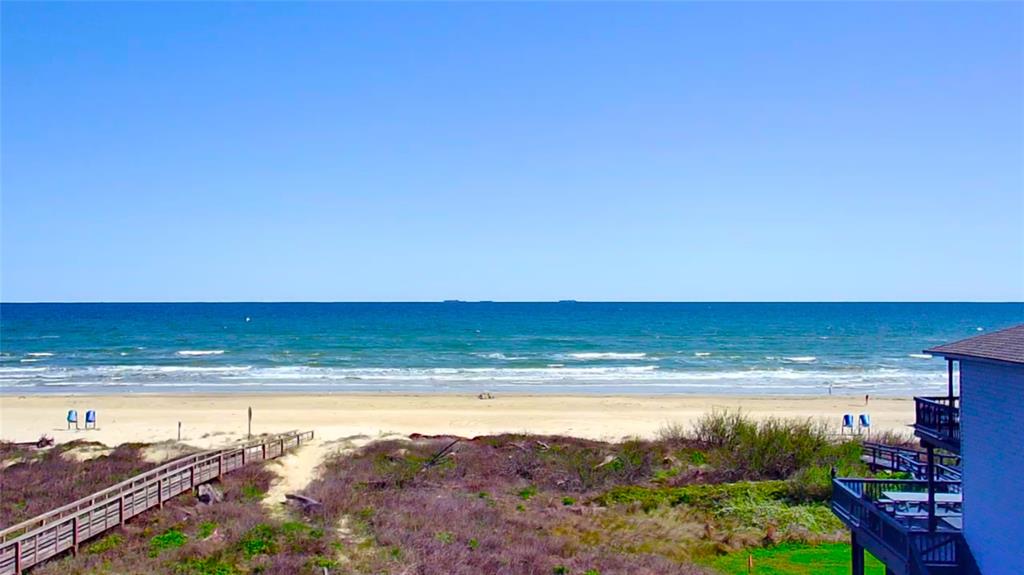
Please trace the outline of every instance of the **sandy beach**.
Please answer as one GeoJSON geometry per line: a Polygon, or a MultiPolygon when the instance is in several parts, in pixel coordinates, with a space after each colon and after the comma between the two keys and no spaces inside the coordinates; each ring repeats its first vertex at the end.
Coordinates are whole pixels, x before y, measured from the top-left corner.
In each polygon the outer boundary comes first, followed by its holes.
{"type": "Polygon", "coordinates": [[[354,395],[327,394],[191,395],[134,395],[0,396],[0,439],[11,441],[33,441],[44,433],[61,442],[83,439],[114,445],[126,442],[157,442],[176,439],[178,421],[182,423],[182,441],[205,449],[241,439],[246,435],[247,408],[253,407],[253,434],[313,429],[319,439],[328,441],[355,436],[374,437],[391,434],[453,434],[467,436],[504,432],[527,432],[541,434],[561,434],[613,441],[628,436],[651,437],[668,422],[687,424],[713,409],[741,409],[752,417],[778,417],[821,418],[838,429],[842,414],[870,413],[874,431],[906,430],[914,416],[911,398],[872,398],[867,407],[862,396],[794,397],[672,396],[499,396],[488,401],[465,395],[354,395]],[[65,417],[68,409],[77,409],[81,423],[88,408],[98,412],[97,430],[66,430],[65,417]]]}

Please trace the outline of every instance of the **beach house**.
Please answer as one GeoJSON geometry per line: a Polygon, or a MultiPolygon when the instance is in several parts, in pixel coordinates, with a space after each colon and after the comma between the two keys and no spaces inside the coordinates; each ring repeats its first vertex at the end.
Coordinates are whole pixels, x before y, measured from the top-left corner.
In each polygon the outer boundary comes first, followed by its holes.
{"type": "Polygon", "coordinates": [[[835,478],[833,482],[832,510],[852,531],[852,575],[863,575],[865,549],[886,564],[887,575],[992,574],[1024,573],[1024,502],[1019,483],[1024,467],[1024,325],[1018,326],[923,350],[947,361],[947,394],[939,397],[915,397],[914,435],[920,440],[921,450],[886,450],[887,456],[873,446],[865,447],[866,461],[910,475],[908,479],[835,478]]]}

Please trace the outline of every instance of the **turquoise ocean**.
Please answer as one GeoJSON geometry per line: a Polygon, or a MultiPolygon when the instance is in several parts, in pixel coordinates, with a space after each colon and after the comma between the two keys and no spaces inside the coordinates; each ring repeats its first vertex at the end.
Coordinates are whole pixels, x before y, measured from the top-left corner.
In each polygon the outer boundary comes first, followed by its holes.
{"type": "Polygon", "coordinates": [[[754,394],[775,395],[844,393],[906,395],[944,390],[946,364],[921,352],[927,347],[1024,322],[1024,304],[915,303],[537,303],[446,302],[427,303],[0,304],[0,393],[250,392],[259,391],[432,393],[449,392],[620,394],[754,394]]]}

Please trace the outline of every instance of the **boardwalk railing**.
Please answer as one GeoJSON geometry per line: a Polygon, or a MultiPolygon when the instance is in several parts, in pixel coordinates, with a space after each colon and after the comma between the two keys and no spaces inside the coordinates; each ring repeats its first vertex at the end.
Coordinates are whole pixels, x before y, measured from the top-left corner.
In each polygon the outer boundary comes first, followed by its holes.
{"type": "Polygon", "coordinates": [[[243,445],[199,453],[177,459],[62,507],[0,531],[0,575],[20,575],[24,570],[68,550],[76,552],[82,542],[115,527],[122,526],[127,520],[155,507],[162,507],[164,502],[199,485],[253,462],[275,458],[313,438],[313,431],[285,433],[260,439],[243,445]]]}
{"type": "MultiPolygon", "coordinates": [[[[925,451],[865,441],[862,445],[862,459],[873,472],[882,469],[890,471],[905,472],[911,474],[914,479],[926,480],[928,475],[927,455],[925,451]]],[[[943,453],[935,453],[935,466],[936,480],[959,481],[962,477],[960,456],[943,453]]]]}

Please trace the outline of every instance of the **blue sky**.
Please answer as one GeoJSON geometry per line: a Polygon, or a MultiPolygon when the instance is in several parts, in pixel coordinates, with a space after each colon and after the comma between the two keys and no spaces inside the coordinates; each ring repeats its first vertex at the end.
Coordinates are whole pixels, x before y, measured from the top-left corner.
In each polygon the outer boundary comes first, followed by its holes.
{"type": "Polygon", "coordinates": [[[1018,3],[564,4],[4,3],[2,13],[2,289],[3,301],[435,300],[449,298],[511,300],[1024,300],[1024,5],[1018,3]]]}

